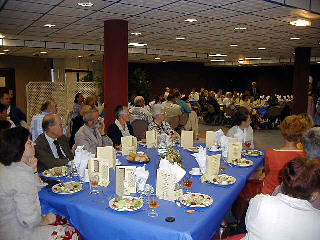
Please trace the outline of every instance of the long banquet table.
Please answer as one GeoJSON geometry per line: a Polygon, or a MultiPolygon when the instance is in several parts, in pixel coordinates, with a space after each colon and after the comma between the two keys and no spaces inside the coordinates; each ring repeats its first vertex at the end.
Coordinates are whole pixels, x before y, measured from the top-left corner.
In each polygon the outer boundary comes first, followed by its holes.
{"type": "MultiPolygon", "coordinates": [[[[160,206],[155,210],[159,213],[158,217],[152,218],[147,215],[149,210],[147,201],[145,201],[143,208],[137,212],[117,212],[111,209],[105,209],[108,205],[107,198],[115,193],[115,174],[114,170],[110,170],[110,176],[111,184],[106,188],[100,188],[104,191],[98,195],[89,195],[89,184],[85,182],[83,191],[72,195],[57,195],[44,187],[39,194],[41,202],[43,214],[51,212],[67,217],[72,225],[74,225],[80,232],[84,239],[92,240],[109,239],[115,240],[120,239],[131,240],[129,239],[149,240],[153,239],[166,240],[172,239],[181,240],[211,240],[228,211],[244,187],[246,182],[255,169],[263,164],[264,156],[258,157],[246,157],[254,162],[253,166],[245,168],[227,166],[225,163],[221,163],[226,169],[225,173],[233,176],[237,178],[236,183],[230,186],[223,187],[205,183],[201,183],[200,176],[194,176],[191,192],[197,192],[210,195],[214,199],[214,203],[210,207],[204,208],[202,213],[197,211],[192,214],[185,213],[186,209],[179,207],[173,202],[160,200],[160,206]],[[175,217],[175,222],[166,222],[165,218],[169,216],[175,217]]],[[[138,149],[150,155],[151,160],[146,166],[150,173],[149,178],[147,182],[155,188],[156,180],[156,170],[160,157],[155,149],[149,149],[141,147],[138,149]]],[[[194,167],[198,167],[197,162],[190,152],[181,148],[178,148],[187,171],[194,167]]],[[[122,162],[122,165],[134,165],[121,156],[117,158],[122,162]]],[[[140,167],[141,164],[134,164],[140,167]]],[[[214,154],[209,152],[209,155],[214,154]]]]}

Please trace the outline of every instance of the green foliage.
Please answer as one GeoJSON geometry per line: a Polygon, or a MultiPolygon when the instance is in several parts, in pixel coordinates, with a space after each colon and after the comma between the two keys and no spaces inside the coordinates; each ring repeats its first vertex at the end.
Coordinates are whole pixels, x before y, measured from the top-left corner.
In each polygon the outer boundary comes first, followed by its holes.
{"type": "Polygon", "coordinates": [[[128,84],[129,90],[128,88],[129,94],[129,96],[135,95],[138,96],[143,96],[147,102],[150,98],[150,83],[148,79],[146,71],[140,68],[136,68],[131,72],[129,74],[129,80],[128,84]]]}

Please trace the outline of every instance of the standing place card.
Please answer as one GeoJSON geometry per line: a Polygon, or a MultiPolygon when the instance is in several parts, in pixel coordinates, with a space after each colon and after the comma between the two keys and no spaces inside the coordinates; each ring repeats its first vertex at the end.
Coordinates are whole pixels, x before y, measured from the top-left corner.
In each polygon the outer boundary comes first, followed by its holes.
{"type": "Polygon", "coordinates": [[[161,199],[171,201],[175,201],[176,196],[175,189],[175,175],[168,172],[168,171],[159,168],[157,171],[156,191],[156,194],[160,200],[161,199]]]}
{"type": "Polygon", "coordinates": [[[233,160],[237,159],[241,159],[242,145],[242,143],[240,142],[232,142],[230,143],[229,141],[228,148],[228,152],[227,161],[228,163],[232,163],[233,160]]]}
{"type": "Polygon", "coordinates": [[[108,186],[110,182],[109,177],[109,166],[107,160],[102,158],[93,158],[89,160],[88,165],[88,172],[90,176],[90,173],[98,173],[99,177],[99,180],[98,185],[106,187],[108,186]]]}
{"type": "Polygon", "coordinates": [[[115,168],[116,164],[116,153],[115,149],[111,146],[107,146],[103,147],[97,147],[97,158],[107,159],[105,160],[108,162],[109,168],[115,168]]]}
{"type": "Polygon", "coordinates": [[[135,171],[136,167],[134,166],[116,166],[116,194],[120,196],[126,195],[130,195],[132,193],[136,193],[136,182],[135,171]]]}
{"type": "Polygon", "coordinates": [[[218,175],[220,170],[220,166],[221,154],[215,154],[217,155],[206,156],[206,170],[205,174],[201,177],[201,181],[203,182],[208,181],[214,177],[212,176],[218,175]]]}
{"type": "Polygon", "coordinates": [[[129,155],[131,153],[136,153],[137,149],[137,138],[133,136],[127,136],[125,137],[121,137],[122,153],[122,155],[129,155]]]}
{"type": "Polygon", "coordinates": [[[187,149],[193,147],[193,131],[184,131],[184,129],[181,133],[181,147],[184,147],[182,148],[187,149]]]}
{"type": "Polygon", "coordinates": [[[206,131],[206,147],[209,148],[215,145],[216,145],[217,141],[215,136],[215,132],[213,131],[206,131]]]}
{"type": "Polygon", "coordinates": [[[154,130],[150,130],[152,131],[146,131],[146,140],[147,148],[157,148],[157,142],[158,136],[156,135],[158,135],[156,131],[154,130]]]}

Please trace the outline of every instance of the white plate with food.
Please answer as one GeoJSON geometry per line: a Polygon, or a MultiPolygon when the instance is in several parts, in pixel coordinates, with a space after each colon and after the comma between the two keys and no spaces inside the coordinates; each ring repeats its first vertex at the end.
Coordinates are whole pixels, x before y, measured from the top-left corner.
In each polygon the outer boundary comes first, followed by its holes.
{"type": "Polygon", "coordinates": [[[242,151],[242,155],[256,157],[264,155],[262,154],[264,153],[258,150],[253,150],[247,149],[242,151]]]}
{"type": "Polygon", "coordinates": [[[191,147],[187,149],[188,151],[192,152],[196,153],[194,152],[199,152],[199,147],[191,147]]]}
{"type": "Polygon", "coordinates": [[[72,181],[71,182],[59,183],[55,185],[52,187],[52,191],[57,194],[61,194],[64,195],[69,194],[73,194],[78,192],[82,190],[82,184],[78,182],[72,181]]]}
{"type": "Polygon", "coordinates": [[[116,211],[125,212],[129,212],[139,210],[143,205],[143,200],[139,198],[130,196],[122,196],[120,197],[114,198],[109,201],[109,204],[110,208],[116,211]]]}
{"type": "Polygon", "coordinates": [[[211,146],[213,147],[209,147],[207,148],[209,152],[215,152],[222,151],[220,150],[222,149],[215,146],[211,146]]]}
{"type": "Polygon", "coordinates": [[[230,176],[226,174],[222,174],[215,176],[211,179],[210,178],[210,183],[212,183],[218,185],[225,186],[234,184],[236,182],[236,178],[232,176],[230,176]]]}
{"type": "Polygon", "coordinates": [[[232,164],[240,167],[248,167],[253,165],[253,161],[243,158],[239,159],[236,159],[232,160],[232,164]]]}
{"type": "Polygon", "coordinates": [[[64,166],[60,166],[62,167],[56,167],[43,171],[43,175],[46,177],[55,177],[57,178],[66,176],[68,173],[68,167],[64,166]]]}
{"type": "Polygon", "coordinates": [[[146,140],[142,140],[137,142],[143,147],[147,147],[147,143],[146,140]]]}
{"type": "Polygon", "coordinates": [[[188,207],[201,207],[201,208],[210,206],[213,202],[213,198],[208,195],[200,193],[187,193],[180,197],[179,200],[182,204],[188,207]]]}
{"type": "Polygon", "coordinates": [[[201,176],[202,174],[200,168],[191,168],[193,169],[189,171],[189,174],[196,176],[201,176]]]}

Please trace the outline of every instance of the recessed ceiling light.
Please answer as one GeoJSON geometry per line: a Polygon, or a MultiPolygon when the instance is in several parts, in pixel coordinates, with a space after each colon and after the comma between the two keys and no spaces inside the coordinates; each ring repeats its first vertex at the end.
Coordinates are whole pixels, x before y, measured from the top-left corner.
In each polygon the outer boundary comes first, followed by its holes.
{"type": "Polygon", "coordinates": [[[244,27],[235,27],[234,30],[246,30],[248,28],[244,27]]]}
{"type": "Polygon", "coordinates": [[[6,49],[2,51],[7,52],[10,51],[8,50],[10,49],[6,49]]]}
{"type": "Polygon", "coordinates": [[[224,54],[209,54],[209,57],[225,57],[228,55],[224,54]]]}
{"type": "Polygon", "coordinates": [[[50,27],[48,28],[54,27],[57,25],[51,24],[45,24],[44,27],[50,27]]]}
{"type": "Polygon", "coordinates": [[[164,60],[161,62],[165,63],[167,61],[164,60]]]}
{"type": "Polygon", "coordinates": [[[311,25],[311,21],[303,19],[298,19],[296,20],[290,21],[290,24],[296,26],[302,26],[306,27],[304,26],[309,26],[311,25]]]}
{"type": "Polygon", "coordinates": [[[39,53],[43,54],[47,54],[47,52],[46,51],[42,51],[39,53]]]}
{"type": "Polygon", "coordinates": [[[230,44],[231,47],[237,47],[239,45],[235,44],[230,44]]]}
{"type": "Polygon", "coordinates": [[[244,59],[249,60],[261,60],[261,57],[247,57],[244,59]]]}
{"type": "Polygon", "coordinates": [[[209,61],[213,62],[224,62],[226,60],[220,59],[213,59],[209,61]]]}
{"type": "Polygon", "coordinates": [[[259,47],[261,48],[258,48],[258,50],[265,50],[267,48],[263,47],[259,47]]]}
{"type": "Polygon", "coordinates": [[[243,59],[239,59],[238,62],[240,63],[244,63],[244,60],[243,59]]]}
{"type": "Polygon", "coordinates": [[[176,40],[184,40],[186,38],[184,37],[176,37],[176,40]]]}
{"type": "Polygon", "coordinates": [[[160,57],[156,57],[153,59],[157,60],[160,60],[160,57]]]}
{"type": "Polygon", "coordinates": [[[93,3],[89,2],[78,2],[78,5],[84,7],[90,7],[94,5],[93,3]]]}
{"type": "Polygon", "coordinates": [[[1,52],[0,55],[4,55],[6,53],[1,52]]]}
{"type": "Polygon", "coordinates": [[[82,58],[84,56],[80,55],[79,54],[78,58],[82,58]]]}
{"type": "Polygon", "coordinates": [[[129,43],[128,46],[139,47],[147,46],[147,44],[145,43],[129,43]]]}
{"type": "Polygon", "coordinates": [[[320,61],[316,62],[319,64],[320,64],[320,61]]]}
{"type": "Polygon", "coordinates": [[[193,23],[191,22],[197,22],[197,19],[189,18],[191,19],[187,19],[184,21],[189,22],[193,23]]]}
{"type": "Polygon", "coordinates": [[[1,34],[0,35],[0,39],[3,38],[5,38],[5,36],[1,34]]]}
{"type": "Polygon", "coordinates": [[[181,62],[183,60],[179,59],[177,61],[181,62]]]}
{"type": "Polygon", "coordinates": [[[139,32],[132,32],[131,35],[134,35],[137,36],[142,34],[139,32]]]}
{"type": "Polygon", "coordinates": [[[298,37],[291,37],[290,40],[300,40],[300,38],[298,37]]]}

